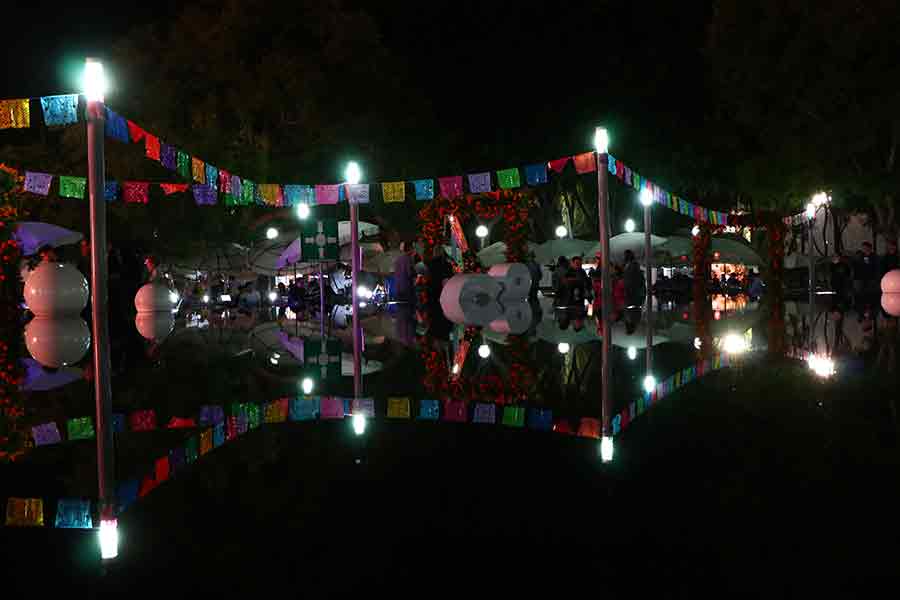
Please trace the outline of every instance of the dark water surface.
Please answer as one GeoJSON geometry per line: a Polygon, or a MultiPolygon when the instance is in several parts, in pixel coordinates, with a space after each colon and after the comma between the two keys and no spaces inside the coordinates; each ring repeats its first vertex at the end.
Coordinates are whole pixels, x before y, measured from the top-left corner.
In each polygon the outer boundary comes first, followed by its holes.
{"type": "MultiPolygon", "coordinates": [[[[661,302],[653,316],[651,353],[647,352],[647,319],[638,312],[624,315],[613,329],[611,393],[616,424],[614,461],[604,465],[586,419],[601,419],[601,344],[594,318],[571,318],[565,328],[546,301],[520,336],[454,326],[437,311],[419,316],[387,308],[365,319],[364,396],[374,399],[375,413],[362,436],[354,435],[350,419],[302,421],[273,417],[156,482],[155,461],[189,445],[208,427],[166,428],[173,418],[198,419],[203,406],[220,405],[225,416],[242,413],[235,403],[253,404],[277,416],[277,400],[303,398],[303,379],[313,383],[312,397],[353,397],[352,342],[348,328],[330,331],[332,362],[309,363],[321,347],[318,323],[289,319],[275,310],[227,315],[181,309],[172,333],[155,343],[143,339],[129,318],[113,322],[113,401],[115,414],[153,409],[158,426],[150,431],[124,431],[115,435],[116,483],[144,485],[146,493],[122,508],[120,557],[102,572],[94,532],[52,528],[58,498],[96,498],[95,440],[66,441],[66,420],[94,414],[88,357],[74,361],[82,371],[71,383],[20,395],[28,425],[57,422],[63,442],[34,448],[14,463],[0,466],[0,497],[43,498],[45,527],[2,529],[12,587],[30,589],[43,576],[85,591],[256,594],[288,589],[292,595],[344,596],[367,591],[397,595],[509,592],[694,595],[858,595],[898,579],[898,323],[874,302],[847,307],[787,302],[782,308],[738,298],[716,297],[703,312],[690,303],[661,302]],[[465,423],[434,421],[420,418],[422,399],[465,399],[465,423]],[[835,361],[832,376],[817,375],[805,359],[811,352],[835,361]],[[526,406],[524,426],[502,425],[506,405],[526,406]],[[477,402],[495,403],[496,424],[474,423],[477,402]],[[386,418],[389,403],[408,397],[411,418],[386,418]],[[644,400],[643,383],[649,372],[662,385],[656,397],[644,400]],[[530,417],[550,416],[551,432],[530,417]]],[[[36,366],[33,377],[54,375],[36,366]]]]}

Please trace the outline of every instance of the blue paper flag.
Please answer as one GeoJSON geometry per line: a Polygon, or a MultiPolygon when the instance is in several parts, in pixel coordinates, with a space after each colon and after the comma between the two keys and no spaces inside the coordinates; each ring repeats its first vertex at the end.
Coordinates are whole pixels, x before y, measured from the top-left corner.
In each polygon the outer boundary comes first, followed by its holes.
{"type": "Polygon", "coordinates": [[[309,185],[283,185],[284,195],[284,204],[289,207],[304,204],[312,205],[316,204],[315,199],[315,190],[313,186],[309,185]]]}
{"type": "Polygon", "coordinates": [[[421,420],[438,420],[440,415],[440,408],[439,401],[435,399],[422,399],[420,402],[420,409],[417,418],[421,420]]]}
{"type": "Polygon", "coordinates": [[[47,126],[64,125],[77,123],[77,117],[78,95],[72,94],[70,95],[61,95],[42,97],[41,101],[44,117],[44,121],[47,126]]]}
{"type": "Polygon", "coordinates": [[[224,422],[224,411],[222,406],[218,405],[203,405],[201,408],[198,423],[201,426],[206,427],[224,422]]]}
{"type": "Polygon", "coordinates": [[[431,200],[434,196],[434,183],[433,179],[422,179],[413,181],[415,189],[416,200],[431,200]]]}
{"type": "Polygon", "coordinates": [[[105,127],[106,135],[118,141],[129,143],[130,139],[128,126],[125,118],[106,107],[106,122],[105,127]]]}
{"type": "Polygon", "coordinates": [[[302,421],[313,420],[318,417],[320,410],[320,400],[317,396],[312,398],[296,398],[291,400],[289,417],[291,421],[302,421]]]}
{"type": "Polygon", "coordinates": [[[543,431],[548,431],[552,430],[552,409],[530,408],[528,410],[528,425],[531,429],[543,431]]]}
{"type": "Polygon", "coordinates": [[[216,189],[205,184],[194,184],[192,187],[194,197],[196,205],[200,206],[209,205],[215,205],[217,201],[217,194],[216,189]]]}
{"type": "Polygon", "coordinates": [[[136,479],[121,482],[118,487],[117,496],[119,507],[119,511],[122,512],[137,499],[139,483],[136,479]]]}
{"type": "Polygon", "coordinates": [[[610,154],[608,154],[608,172],[614,176],[616,175],[616,159],[610,154]]]}
{"type": "Polygon", "coordinates": [[[547,183],[547,168],[546,163],[539,163],[525,166],[526,182],[531,186],[547,183]]]}
{"type": "Polygon", "coordinates": [[[218,422],[215,426],[213,430],[213,446],[217,448],[223,445],[225,440],[225,431],[223,422],[218,422]]]}
{"type": "Polygon", "coordinates": [[[219,181],[218,168],[207,163],[205,165],[206,185],[210,187],[215,190],[218,190],[219,185],[218,183],[219,181]]]}
{"type": "Polygon", "coordinates": [[[104,197],[107,202],[113,202],[117,200],[119,196],[120,187],[117,181],[107,181],[105,184],[104,197]]]}
{"type": "Polygon", "coordinates": [[[90,501],[82,499],[59,499],[55,522],[55,528],[88,529],[92,529],[93,525],[92,522],[90,501]]]}
{"type": "Polygon", "coordinates": [[[122,433],[126,431],[126,415],[122,413],[113,413],[112,418],[112,429],[114,433],[122,433]]]}
{"type": "Polygon", "coordinates": [[[613,435],[617,435],[621,429],[621,414],[616,414],[612,420],[612,425],[613,435]]]}

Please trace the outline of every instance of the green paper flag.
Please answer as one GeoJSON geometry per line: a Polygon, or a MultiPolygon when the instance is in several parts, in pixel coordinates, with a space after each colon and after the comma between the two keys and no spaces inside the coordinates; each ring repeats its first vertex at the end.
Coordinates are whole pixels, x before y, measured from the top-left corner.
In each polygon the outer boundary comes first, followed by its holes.
{"type": "Polygon", "coordinates": [[[85,195],[86,185],[86,179],[81,177],[60,176],[60,184],[59,195],[63,197],[83,199],[85,195]]]}
{"type": "Polygon", "coordinates": [[[188,464],[195,462],[198,457],[199,440],[197,435],[192,435],[185,443],[185,459],[188,464]]]}
{"type": "Polygon", "coordinates": [[[192,174],[191,163],[191,157],[186,153],[179,150],[177,154],[177,169],[178,174],[190,180],[192,174]]]}
{"type": "Polygon", "coordinates": [[[251,181],[244,180],[242,186],[242,191],[240,205],[250,206],[255,203],[255,183],[251,181]]]}
{"type": "Polygon", "coordinates": [[[94,427],[90,416],[70,419],[67,423],[68,440],[92,439],[94,436],[94,427]]]}
{"type": "Polygon", "coordinates": [[[259,427],[261,423],[261,416],[260,405],[253,403],[247,403],[246,406],[249,429],[255,429],[259,427]]]}
{"type": "Polygon", "coordinates": [[[503,425],[513,427],[524,427],[525,409],[526,408],[518,406],[505,406],[504,408],[502,420],[503,425]]]}
{"type": "Polygon", "coordinates": [[[324,343],[320,340],[306,340],[304,346],[305,367],[314,369],[314,375],[322,381],[340,379],[341,375],[341,342],[337,339],[327,339],[324,343]]]}
{"type": "Polygon", "coordinates": [[[338,223],[336,219],[321,219],[317,220],[309,219],[302,226],[301,249],[301,257],[304,262],[311,262],[319,260],[338,260],[340,251],[338,233],[338,223]]]}
{"type": "Polygon", "coordinates": [[[505,189],[520,187],[520,177],[518,168],[510,168],[508,169],[496,171],[500,188],[505,189]]]}

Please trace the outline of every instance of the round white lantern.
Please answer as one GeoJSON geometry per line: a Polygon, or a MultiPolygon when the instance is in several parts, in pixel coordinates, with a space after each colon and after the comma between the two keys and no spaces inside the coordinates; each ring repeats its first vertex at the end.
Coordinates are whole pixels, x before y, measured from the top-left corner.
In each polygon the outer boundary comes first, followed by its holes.
{"type": "Polygon", "coordinates": [[[884,293],[881,299],[882,307],[887,314],[896,317],[900,317],[900,292],[894,292],[890,293],[884,293]]]}
{"type": "Polygon", "coordinates": [[[881,280],[881,290],[885,293],[900,293],[900,269],[895,269],[886,273],[881,280]]]}
{"type": "Polygon", "coordinates": [[[46,367],[55,368],[73,365],[81,360],[87,353],[91,340],[90,332],[86,322],[79,317],[59,318],[36,317],[25,326],[24,332],[26,347],[31,355],[37,362],[46,367]]]}
{"type": "Polygon", "coordinates": [[[137,313],[170,312],[177,302],[177,295],[174,301],[167,286],[156,282],[152,282],[146,284],[139,289],[135,296],[134,300],[137,313]]]}
{"type": "Polygon", "coordinates": [[[75,317],[87,306],[89,290],[87,281],[80,271],[72,264],[57,262],[43,262],[27,275],[24,286],[24,298],[29,309],[38,317],[75,317]]]}
{"type": "Polygon", "coordinates": [[[135,324],[139,333],[146,339],[153,341],[159,342],[166,338],[174,329],[175,319],[171,311],[160,311],[156,312],[139,312],[135,318],[135,324]]]}

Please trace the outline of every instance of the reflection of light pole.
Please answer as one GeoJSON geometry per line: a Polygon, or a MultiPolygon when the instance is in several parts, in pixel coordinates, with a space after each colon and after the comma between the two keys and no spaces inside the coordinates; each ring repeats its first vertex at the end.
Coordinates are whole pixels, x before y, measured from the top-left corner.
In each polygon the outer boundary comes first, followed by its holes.
{"type": "Polygon", "coordinates": [[[809,278],[809,294],[810,314],[812,319],[813,312],[813,308],[815,301],[815,269],[813,245],[813,231],[815,219],[816,207],[811,201],[806,208],[806,215],[808,220],[807,225],[807,240],[809,248],[808,264],[809,278]]]}
{"type": "Polygon", "coordinates": [[[646,287],[646,324],[647,328],[646,337],[646,365],[648,373],[652,372],[653,319],[652,292],[652,255],[651,232],[651,209],[653,201],[653,195],[649,188],[645,187],[641,192],[640,197],[640,201],[644,208],[644,236],[645,242],[644,246],[645,264],[646,271],[645,275],[646,287]]]}
{"type": "Polygon", "coordinates": [[[480,239],[480,243],[481,249],[484,249],[487,238],[489,234],[489,229],[484,225],[478,225],[475,232],[477,237],[480,239]]]}
{"type": "Polygon", "coordinates": [[[609,241],[610,235],[608,191],[607,177],[609,136],[606,129],[598,127],[595,131],[594,141],[597,173],[599,236],[601,254],[599,264],[601,272],[601,317],[603,325],[601,376],[601,451],[607,448],[609,452],[601,453],[601,458],[606,456],[612,460],[612,443],[610,427],[611,407],[610,401],[611,395],[610,391],[611,371],[610,348],[612,333],[610,319],[610,307],[612,301],[609,253],[610,249],[609,241]]]}
{"type": "MultiPolygon", "coordinates": [[[[362,342],[361,331],[361,325],[359,316],[358,275],[360,268],[358,206],[347,189],[347,195],[350,210],[351,246],[352,289],[351,293],[352,307],[353,344],[354,376],[354,397],[359,398],[362,394],[361,363],[362,342]]],[[[345,172],[345,181],[351,185],[358,184],[361,178],[361,171],[359,165],[352,161],[347,164],[345,172]]]]}
{"type": "Polygon", "coordinates": [[[83,84],[87,102],[88,179],[91,245],[91,288],[93,343],[93,365],[95,376],[96,431],[97,453],[98,489],[101,522],[101,541],[107,543],[102,558],[113,558],[117,552],[112,543],[114,529],[116,516],[113,485],[113,436],[111,426],[111,390],[108,322],[107,317],[108,287],[108,266],[106,222],[104,138],[105,116],[104,96],[106,84],[102,63],[88,57],[85,67],[83,84]],[[106,530],[102,527],[106,521],[106,530]]]}

